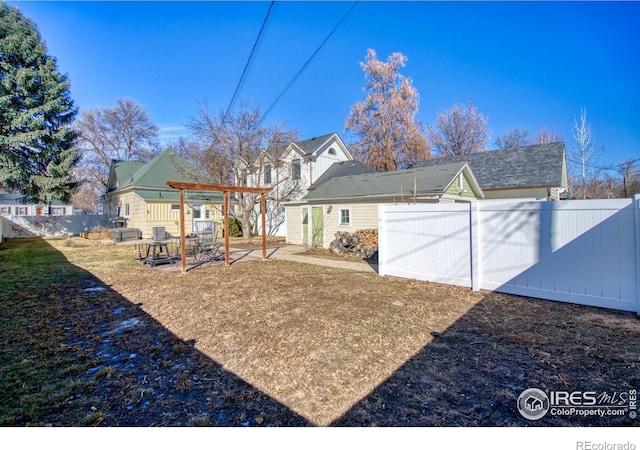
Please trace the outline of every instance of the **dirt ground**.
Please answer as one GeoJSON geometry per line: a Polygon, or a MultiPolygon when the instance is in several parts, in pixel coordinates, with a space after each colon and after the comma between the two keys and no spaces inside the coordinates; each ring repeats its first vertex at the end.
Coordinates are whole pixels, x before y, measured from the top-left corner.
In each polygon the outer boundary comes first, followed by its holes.
{"type": "Polygon", "coordinates": [[[40,328],[64,334],[64,349],[85,363],[80,391],[40,420],[55,425],[145,426],[524,426],[639,425],[638,418],[546,417],[534,422],[521,417],[515,403],[521,391],[534,386],[543,390],[581,390],[617,392],[640,388],[640,319],[632,314],[433,284],[282,261],[251,261],[225,266],[203,267],[185,274],[163,273],[135,262],[129,248],[118,246],[87,246],[81,242],[51,241],[68,262],[86,271],[74,283],[51,290],[48,295],[66,298],[57,309],[40,318],[40,328]]]}

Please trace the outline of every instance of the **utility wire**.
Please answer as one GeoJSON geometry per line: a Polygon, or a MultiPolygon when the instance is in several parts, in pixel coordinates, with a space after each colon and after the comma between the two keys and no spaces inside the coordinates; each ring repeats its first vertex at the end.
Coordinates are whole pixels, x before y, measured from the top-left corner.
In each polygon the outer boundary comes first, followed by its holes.
{"type": "MultiPolygon", "coordinates": [[[[580,161],[567,157],[567,161],[576,164],[580,165],[584,165],[586,167],[602,170],[607,170],[605,171],[614,170],[619,170],[619,167],[612,164],[608,166],[599,166],[587,163],[584,163],[580,161]]],[[[640,159],[638,158],[637,158],[631,161],[630,160],[631,166],[632,165],[640,161],[640,159]]]]}
{"type": "Polygon", "coordinates": [[[292,79],[280,93],[276,98],[273,103],[269,106],[263,115],[261,120],[265,120],[264,119],[284,95],[288,89],[292,86],[297,79],[304,71],[320,51],[327,42],[337,30],[345,20],[358,3],[356,0],[349,9],[331,31],[301,68],[292,79]]]}
{"type": "Polygon", "coordinates": [[[270,3],[270,5],[259,32],[249,57],[246,63],[239,81],[236,86],[234,93],[221,122],[218,131],[218,133],[223,126],[229,113],[234,107],[240,92],[245,83],[254,61],[260,46],[272,11],[275,6],[275,0],[270,3]]]}

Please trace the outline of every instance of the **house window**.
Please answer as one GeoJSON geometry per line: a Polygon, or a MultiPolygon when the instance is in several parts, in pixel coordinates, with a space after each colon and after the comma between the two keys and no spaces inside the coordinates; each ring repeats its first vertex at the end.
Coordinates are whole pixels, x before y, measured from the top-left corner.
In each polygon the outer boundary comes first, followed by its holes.
{"type": "Polygon", "coordinates": [[[264,166],[264,184],[267,185],[271,184],[272,180],[271,172],[272,168],[273,167],[269,164],[264,166]]]}
{"type": "Polygon", "coordinates": [[[64,207],[52,207],[51,210],[51,215],[65,215],[66,213],[66,208],[64,207]]]}
{"type": "Polygon", "coordinates": [[[174,212],[178,212],[180,209],[180,204],[171,204],[171,211],[174,212]]]}
{"type": "Polygon", "coordinates": [[[3,206],[4,207],[0,207],[0,214],[5,215],[10,215],[11,213],[11,207],[7,207],[3,206]]]}
{"type": "Polygon", "coordinates": [[[301,178],[301,160],[299,159],[294,159],[292,162],[292,179],[295,180],[300,180],[301,178]]]}
{"type": "Polygon", "coordinates": [[[130,204],[126,203],[125,202],[124,209],[124,217],[126,217],[130,216],[130,204]]]}
{"type": "Polygon", "coordinates": [[[340,209],[339,212],[339,225],[350,225],[350,209],[340,209]]]}
{"type": "Polygon", "coordinates": [[[205,219],[210,219],[210,211],[211,210],[207,209],[205,211],[205,219]]]}
{"type": "Polygon", "coordinates": [[[245,171],[243,172],[242,173],[241,182],[241,186],[248,186],[248,181],[247,172],[245,171]]]}
{"type": "Polygon", "coordinates": [[[15,207],[16,215],[28,215],[28,207],[25,206],[15,207]]]}
{"type": "Polygon", "coordinates": [[[194,206],[193,209],[193,219],[200,219],[202,218],[201,211],[201,207],[199,206],[194,206]]]}
{"type": "Polygon", "coordinates": [[[335,156],[336,154],[336,150],[334,148],[330,148],[328,151],[328,154],[331,155],[335,156]]]}

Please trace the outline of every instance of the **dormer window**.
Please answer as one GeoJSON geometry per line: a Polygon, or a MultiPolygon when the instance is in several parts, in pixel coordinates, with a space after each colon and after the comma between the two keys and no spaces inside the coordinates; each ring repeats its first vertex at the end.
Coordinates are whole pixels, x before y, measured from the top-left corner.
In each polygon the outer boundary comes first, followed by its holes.
{"type": "Polygon", "coordinates": [[[272,181],[272,173],[271,175],[272,168],[271,164],[268,164],[264,166],[264,185],[270,185],[272,181]]]}
{"type": "Polygon", "coordinates": [[[294,159],[291,164],[291,168],[292,180],[300,180],[301,178],[301,161],[298,157],[298,159],[294,159]]]}

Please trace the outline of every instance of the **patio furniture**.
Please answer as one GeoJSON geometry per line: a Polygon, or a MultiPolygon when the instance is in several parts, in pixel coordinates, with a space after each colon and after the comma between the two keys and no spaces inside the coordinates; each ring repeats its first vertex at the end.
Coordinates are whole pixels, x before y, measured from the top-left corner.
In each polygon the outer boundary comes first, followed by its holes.
{"type": "Polygon", "coordinates": [[[152,267],[161,264],[172,264],[176,262],[176,258],[171,256],[167,242],[154,241],[147,244],[146,247],[146,256],[140,261],[144,264],[148,264],[152,267]]]}
{"type": "Polygon", "coordinates": [[[217,260],[225,253],[220,250],[225,243],[217,240],[217,232],[200,234],[196,243],[195,244],[195,260],[198,261],[206,261],[204,260],[213,261],[217,260]]]}

